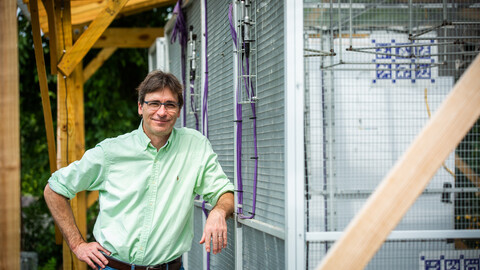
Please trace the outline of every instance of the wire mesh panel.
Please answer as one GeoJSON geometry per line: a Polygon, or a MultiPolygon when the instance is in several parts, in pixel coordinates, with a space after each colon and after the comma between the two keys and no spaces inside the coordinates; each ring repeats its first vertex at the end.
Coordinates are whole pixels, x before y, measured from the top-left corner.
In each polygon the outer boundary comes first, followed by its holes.
{"type": "MultiPolygon", "coordinates": [[[[221,253],[213,255],[215,254],[211,253],[210,256],[210,267],[209,269],[213,270],[217,269],[218,270],[222,270],[235,269],[235,258],[234,254],[235,249],[234,242],[235,237],[234,232],[234,220],[230,218],[227,222],[228,233],[227,231],[228,239],[228,243],[226,248],[222,249],[221,253]]],[[[200,269],[197,267],[192,267],[189,269],[200,269]]]]}
{"type": "Polygon", "coordinates": [[[194,235],[192,243],[192,247],[188,253],[188,269],[203,269],[203,263],[204,259],[203,255],[204,253],[203,248],[204,250],[204,245],[197,244],[200,242],[203,232],[203,226],[196,226],[203,224],[203,212],[201,208],[195,207],[193,215],[194,215],[194,235]]]}
{"type": "Polygon", "coordinates": [[[242,238],[241,242],[242,262],[242,269],[285,269],[285,241],[265,232],[273,228],[277,231],[282,231],[285,227],[285,184],[284,161],[284,90],[284,42],[283,1],[233,1],[237,5],[236,26],[238,39],[236,51],[238,84],[235,89],[240,93],[236,97],[237,102],[241,104],[240,118],[237,111],[236,119],[241,121],[241,131],[237,131],[238,139],[237,144],[241,143],[241,168],[242,188],[240,192],[243,197],[241,219],[252,218],[252,222],[242,223],[242,238]],[[249,227],[253,224],[262,224],[255,228],[249,227]]]}
{"type": "Polygon", "coordinates": [[[209,75],[208,112],[208,118],[209,138],[223,168],[229,179],[234,180],[234,143],[234,95],[233,62],[233,45],[228,22],[228,18],[229,2],[216,0],[208,2],[207,10],[208,26],[208,53],[209,75]]]}
{"type": "MultiPolygon", "coordinates": [[[[176,42],[172,43],[171,41],[172,35],[172,31],[171,31],[166,34],[166,40],[168,53],[168,57],[167,62],[168,60],[169,72],[173,73],[182,83],[182,70],[181,63],[182,62],[177,59],[181,59],[181,47],[178,40],[180,38],[177,38],[176,42]]],[[[180,128],[183,124],[181,119],[180,118],[176,120],[175,126],[176,128],[180,128]]]]}
{"type": "MultiPolygon", "coordinates": [[[[209,71],[208,78],[209,83],[208,88],[208,121],[209,139],[215,152],[217,153],[219,161],[223,169],[232,182],[234,179],[234,115],[234,99],[233,64],[232,49],[233,45],[228,22],[228,14],[229,2],[221,0],[216,0],[207,2],[208,36],[208,67],[209,71]]],[[[216,255],[211,254],[210,269],[235,269],[235,259],[234,252],[235,248],[234,223],[232,219],[227,221],[229,243],[226,249],[216,255]]]]}
{"type": "Polygon", "coordinates": [[[186,95],[185,97],[186,101],[185,105],[187,114],[186,119],[186,126],[190,128],[198,130],[202,132],[202,121],[201,98],[204,88],[201,82],[201,73],[204,72],[204,68],[201,63],[201,55],[202,45],[201,38],[202,34],[201,1],[191,1],[185,11],[186,24],[189,35],[189,41],[187,45],[186,60],[186,95]],[[195,61],[195,74],[192,73],[192,61],[195,61]],[[195,43],[195,51],[192,50],[192,44],[195,43]],[[196,35],[196,39],[192,40],[192,35],[196,35]]]}
{"type": "MultiPolygon", "coordinates": [[[[462,3],[421,1],[364,1],[336,2],[304,1],[306,110],[305,119],[306,165],[306,232],[337,232],[343,230],[445,98],[465,69],[479,51],[480,7],[472,1],[462,1],[462,3]]],[[[457,250],[478,248],[478,241],[462,237],[462,230],[471,229],[478,230],[479,201],[478,197],[479,141],[478,124],[446,160],[426,188],[395,229],[399,237],[385,243],[369,265],[367,269],[441,269],[428,267],[426,256],[441,254],[457,250]],[[417,239],[406,236],[413,231],[421,231],[427,239],[417,239]],[[452,234],[456,240],[441,238],[447,232],[452,234]]],[[[320,236],[306,243],[308,269],[314,269],[331,245],[320,236]]]]}
{"type": "Polygon", "coordinates": [[[284,254],[285,246],[283,241],[266,233],[247,227],[246,226],[243,233],[249,237],[244,239],[243,252],[243,269],[267,269],[278,270],[285,269],[285,258],[284,254]]]}
{"type": "MultiPolygon", "coordinates": [[[[257,67],[255,67],[257,80],[256,94],[258,98],[256,105],[257,144],[258,150],[258,171],[257,196],[255,218],[271,225],[283,228],[285,223],[284,206],[284,142],[284,114],[283,55],[284,51],[283,46],[283,1],[254,1],[254,7],[257,12],[255,26],[257,33],[256,48],[257,52],[257,67]]],[[[252,207],[254,166],[255,156],[252,112],[251,104],[243,105],[243,134],[242,169],[244,181],[244,209],[249,212],[252,207]]]]}

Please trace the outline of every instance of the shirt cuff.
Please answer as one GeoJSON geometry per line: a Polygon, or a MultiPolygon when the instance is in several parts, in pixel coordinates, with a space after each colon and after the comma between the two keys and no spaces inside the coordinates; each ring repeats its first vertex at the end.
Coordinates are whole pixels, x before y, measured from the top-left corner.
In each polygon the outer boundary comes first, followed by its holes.
{"type": "Polygon", "coordinates": [[[48,181],[48,183],[50,187],[54,192],[67,198],[70,199],[74,198],[76,194],[69,191],[65,186],[58,182],[58,178],[54,175],[52,175],[48,181]]]}

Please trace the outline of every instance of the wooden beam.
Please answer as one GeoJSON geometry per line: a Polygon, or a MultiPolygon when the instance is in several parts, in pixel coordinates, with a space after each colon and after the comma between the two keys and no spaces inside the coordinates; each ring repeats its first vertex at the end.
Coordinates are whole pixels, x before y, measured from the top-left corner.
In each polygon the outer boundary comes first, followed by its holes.
{"type": "Polygon", "coordinates": [[[57,33],[56,25],[56,21],[54,4],[54,0],[43,0],[43,3],[45,7],[46,13],[45,17],[46,15],[48,18],[48,26],[49,40],[50,56],[50,60],[51,74],[56,74],[57,72],[57,66],[58,62],[57,53],[57,44],[56,31],[57,33]]]}
{"type": "MultiPolygon", "coordinates": [[[[96,0],[92,1],[88,0],[89,1],[71,1],[72,11],[72,26],[83,26],[87,25],[98,16],[98,14],[106,7],[107,0],[96,0]]],[[[159,7],[174,5],[178,0],[130,0],[119,13],[122,16],[126,16],[139,13],[159,7]]],[[[41,23],[40,24],[43,32],[46,33],[50,31],[45,9],[43,5],[39,5],[41,23]]],[[[29,2],[28,0],[24,0],[25,4],[29,2]]]]}
{"type": "Polygon", "coordinates": [[[37,0],[31,0],[30,5],[31,21],[36,63],[41,95],[43,112],[45,124],[50,170],[51,174],[56,171],[56,158],[55,141],[51,109],[45,63],[41,36],[39,23],[38,6],[37,0]]]}
{"type": "MultiPolygon", "coordinates": [[[[84,120],[84,91],[83,87],[84,83],[83,66],[81,62],[75,69],[71,76],[73,80],[74,88],[73,90],[75,119],[75,155],[76,159],[80,159],[83,155],[85,151],[85,143],[84,120]]],[[[87,239],[87,191],[83,191],[76,194],[75,201],[76,202],[75,209],[76,214],[75,217],[78,228],[84,239],[87,239]]],[[[76,270],[86,270],[88,265],[76,259],[76,270]]]]}
{"type": "Polygon", "coordinates": [[[11,269],[16,270],[20,269],[20,157],[19,80],[17,26],[17,4],[15,0],[2,0],[0,3],[0,86],[0,136],[0,251],[0,269],[11,269]]]}
{"type": "MultiPolygon", "coordinates": [[[[72,78],[59,73],[57,73],[57,164],[59,168],[64,167],[76,160],[75,137],[75,105],[74,86],[72,78]]],[[[72,47],[72,34],[70,8],[70,1],[55,0],[55,9],[57,21],[57,54],[61,57],[65,51],[72,47]]],[[[71,251],[65,241],[63,241],[63,269],[66,270],[76,269],[81,266],[76,257],[71,251]]],[[[74,215],[77,216],[76,197],[70,201],[74,215]]]]}
{"type": "Polygon", "coordinates": [[[148,48],[154,43],[156,38],[164,36],[164,28],[108,28],[100,37],[97,42],[93,46],[93,48],[115,47],[122,48],[148,48]]]}
{"type": "Polygon", "coordinates": [[[86,82],[103,64],[116,50],[118,48],[112,47],[109,47],[102,49],[93,60],[91,60],[85,69],[83,73],[83,82],[86,82]]]}
{"type": "Polygon", "coordinates": [[[68,49],[66,53],[63,57],[58,66],[59,69],[64,75],[69,76],[76,66],[83,58],[91,48],[119,12],[128,1],[129,0],[109,0],[106,7],[96,18],[90,25],[86,31],[79,38],[71,49],[68,49]]]}
{"type": "Polygon", "coordinates": [[[456,84],[441,106],[403,155],[369,198],[363,207],[350,223],[340,238],[329,251],[317,269],[363,269],[378,250],[383,242],[422,192],[443,162],[467,133],[480,115],[480,81],[477,76],[480,72],[480,54],[456,84]]]}
{"type": "MultiPolygon", "coordinates": [[[[55,25],[53,28],[55,31],[55,39],[53,42],[55,45],[56,50],[55,54],[59,57],[64,54],[63,50],[65,49],[64,38],[62,23],[61,17],[63,17],[64,9],[61,8],[62,4],[62,0],[55,0],[52,4],[53,8],[53,15],[56,19],[55,20],[55,25]]],[[[65,166],[65,164],[61,164],[61,149],[65,149],[65,146],[60,145],[61,138],[60,137],[59,128],[60,126],[58,121],[59,117],[59,109],[57,106],[57,169],[65,166]]],[[[55,240],[56,244],[60,245],[64,244],[63,237],[58,227],[55,224],[55,240]]],[[[57,71],[57,96],[59,91],[59,86],[62,81],[58,81],[59,77],[58,70],[55,68],[57,71]]],[[[58,95],[57,97],[57,105],[58,103],[58,95]]],[[[41,4],[38,8],[40,9],[41,4]]]]}

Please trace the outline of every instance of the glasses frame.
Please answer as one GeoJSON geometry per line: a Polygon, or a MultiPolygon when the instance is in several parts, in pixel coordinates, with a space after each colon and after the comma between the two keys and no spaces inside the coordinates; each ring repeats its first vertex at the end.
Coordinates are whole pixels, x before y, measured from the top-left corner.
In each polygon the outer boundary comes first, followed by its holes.
{"type": "Polygon", "coordinates": [[[171,111],[171,112],[175,111],[180,107],[180,103],[171,101],[163,102],[161,102],[157,100],[152,100],[148,101],[144,101],[144,103],[148,105],[147,108],[152,111],[158,111],[162,106],[162,105],[164,106],[166,111],[171,111]],[[158,103],[159,105],[159,107],[155,109],[153,109],[149,106],[152,106],[151,103],[158,103]],[[176,105],[176,107],[174,108],[168,108],[167,105],[176,105]]]}

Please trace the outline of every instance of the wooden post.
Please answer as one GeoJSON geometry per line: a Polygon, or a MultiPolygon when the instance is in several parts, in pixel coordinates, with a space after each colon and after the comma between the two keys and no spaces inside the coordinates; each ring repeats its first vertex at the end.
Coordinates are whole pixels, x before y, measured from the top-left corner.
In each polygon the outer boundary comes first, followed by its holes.
{"type": "Polygon", "coordinates": [[[17,4],[15,0],[2,0],[0,3],[0,86],[0,129],[0,252],[0,269],[11,269],[15,270],[20,269],[20,158],[19,103],[19,81],[17,27],[17,21],[16,14],[17,4]]]}
{"type": "Polygon", "coordinates": [[[454,87],[441,106],[417,137],[370,197],[360,211],[350,223],[341,237],[329,251],[318,268],[323,270],[332,269],[363,269],[374,255],[388,236],[424,189],[445,160],[467,133],[480,116],[480,81],[477,77],[480,73],[480,54],[473,62],[454,87]]]}
{"type": "MultiPolygon", "coordinates": [[[[75,156],[79,159],[82,157],[85,151],[84,107],[84,91],[83,86],[84,82],[83,65],[81,61],[76,67],[72,74],[73,83],[74,87],[73,91],[75,110],[75,156]]],[[[87,231],[87,194],[86,190],[76,194],[76,220],[77,226],[85,239],[86,239],[87,231]]],[[[76,263],[76,270],[87,270],[87,265],[77,260],[76,263]]]]}
{"type": "MultiPolygon", "coordinates": [[[[77,121],[78,111],[78,93],[77,89],[78,85],[75,84],[75,73],[68,77],[58,72],[57,77],[57,159],[58,167],[63,167],[80,158],[83,153],[78,153],[78,125],[77,121]]],[[[57,55],[61,58],[67,50],[71,48],[73,42],[72,33],[71,16],[70,1],[55,0],[55,7],[56,29],[59,31],[56,33],[57,41],[57,55]]],[[[63,269],[67,270],[70,269],[81,270],[86,269],[86,264],[79,261],[69,248],[65,242],[63,242],[63,269]]],[[[78,217],[82,215],[81,205],[86,205],[85,195],[79,194],[70,201],[75,218],[78,223],[78,217]]],[[[86,235],[86,225],[85,229],[78,227],[85,238],[86,235]]],[[[83,97],[81,103],[82,108],[81,112],[83,113],[83,97]]],[[[83,86],[81,90],[83,96],[83,86]]],[[[83,74],[82,76],[82,84],[83,82],[83,74]]]]}

